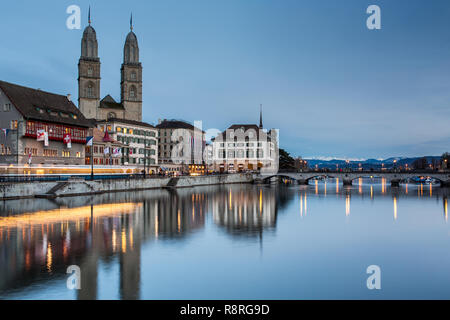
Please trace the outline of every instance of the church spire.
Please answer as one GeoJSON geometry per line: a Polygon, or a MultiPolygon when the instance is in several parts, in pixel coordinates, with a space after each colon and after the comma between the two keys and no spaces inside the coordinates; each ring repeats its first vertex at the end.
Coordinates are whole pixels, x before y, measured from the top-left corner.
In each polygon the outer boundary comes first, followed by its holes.
{"type": "Polygon", "coordinates": [[[262,114],[262,104],[260,104],[260,121],[259,128],[262,129],[263,129],[263,125],[262,114]]]}
{"type": "Polygon", "coordinates": [[[88,18],[88,24],[91,25],[91,10],[89,5],[88,18]]]}
{"type": "Polygon", "coordinates": [[[130,29],[132,32],[133,28],[133,17],[131,12],[130,23],[130,29]]]}

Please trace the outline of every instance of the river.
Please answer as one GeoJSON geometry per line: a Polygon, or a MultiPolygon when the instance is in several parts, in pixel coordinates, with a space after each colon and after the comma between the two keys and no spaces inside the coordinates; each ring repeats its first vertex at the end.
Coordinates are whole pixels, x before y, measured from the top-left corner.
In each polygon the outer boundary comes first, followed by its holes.
{"type": "Polygon", "coordinates": [[[312,181],[309,186],[291,185],[233,185],[107,194],[69,198],[12,200],[0,202],[0,299],[450,299],[450,225],[448,221],[448,199],[450,190],[433,185],[403,185],[393,189],[385,181],[362,179],[349,188],[334,180],[312,181]],[[367,288],[367,268],[372,265],[379,266],[381,290],[367,288]],[[73,274],[66,272],[69,266],[79,267],[79,290],[68,287],[67,282],[73,274]]]}

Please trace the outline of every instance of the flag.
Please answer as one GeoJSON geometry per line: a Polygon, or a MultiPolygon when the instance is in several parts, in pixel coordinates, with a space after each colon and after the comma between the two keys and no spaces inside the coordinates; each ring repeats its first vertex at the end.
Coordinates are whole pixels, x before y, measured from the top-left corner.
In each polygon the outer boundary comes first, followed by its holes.
{"type": "Polygon", "coordinates": [[[92,146],[93,144],[93,136],[88,136],[86,139],[86,145],[88,146],[92,146]]]}
{"type": "Polygon", "coordinates": [[[63,137],[63,141],[66,145],[67,143],[67,148],[71,148],[71,135],[67,133],[66,134],[65,133],[63,137]]]}
{"type": "Polygon", "coordinates": [[[104,154],[109,154],[110,150],[109,152],[109,147],[105,147],[104,150],[104,154]]]}
{"type": "Polygon", "coordinates": [[[6,138],[8,134],[10,129],[4,128],[2,128],[3,133],[4,131],[5,137],[6,138]]]}
{"type": "Polygon", "coordinates": [[[113,154],[115,157],[119,157],[121,152],[121,149],[119,148],[114,148],[113,150],[113,154]]]}
{"type": "Polygon", "coordinates": [[[44,146],[47,147],[49,146],[48,132],[44,132],[44,146]]]}
{"type": "Polygon", "coordinates": [[[133,153],[133,151],[130,147],[129,152],[129,154],[132,155],[133,153]]]}
{"type": "Polygon", "coordinates": [[[44,141],[45,139],[45,130],[41,129],[40,129],[38,130],[37,131],[37,141],[44,141]]]}

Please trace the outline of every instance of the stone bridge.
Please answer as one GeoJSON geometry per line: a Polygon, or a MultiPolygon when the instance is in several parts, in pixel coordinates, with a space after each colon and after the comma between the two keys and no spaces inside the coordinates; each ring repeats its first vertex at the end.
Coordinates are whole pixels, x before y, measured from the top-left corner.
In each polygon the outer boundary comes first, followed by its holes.
{"type": "Polygon", "coordinates": [[[443,187],[450,187],[450,172],[418,172],[412,171],[404,172],[382,171],[378,172],[370,171],[333,172],[332,172],[310,171],[306,172],[290,172],[282,173],[282,172],[272,175],[254,175],[254,183],[267,183],[274,177],[288,178],[296,181],[300,184],[308,184],[309,180],[319,177],[336,178],[343,182],[344,185],[352,185],[352,181],[356,179],[368,177],[379,178],[383,178],[390,182],[392,186],[399,186],[400,182],[404,181],[411,178],[422,177],[429,177],[438,180],[443,187]]]}

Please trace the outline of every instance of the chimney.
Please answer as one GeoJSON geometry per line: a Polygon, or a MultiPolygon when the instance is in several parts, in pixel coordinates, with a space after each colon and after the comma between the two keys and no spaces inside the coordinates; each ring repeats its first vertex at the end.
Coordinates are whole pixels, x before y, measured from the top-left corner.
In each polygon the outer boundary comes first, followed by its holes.
{"type": "Polygon", "coordinates": [[[67,94],[67,97],[68,101],[71,101],[71,94],[67,94]]]}

